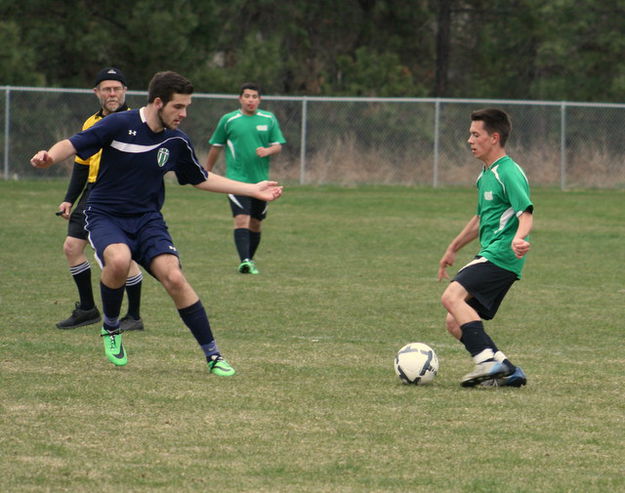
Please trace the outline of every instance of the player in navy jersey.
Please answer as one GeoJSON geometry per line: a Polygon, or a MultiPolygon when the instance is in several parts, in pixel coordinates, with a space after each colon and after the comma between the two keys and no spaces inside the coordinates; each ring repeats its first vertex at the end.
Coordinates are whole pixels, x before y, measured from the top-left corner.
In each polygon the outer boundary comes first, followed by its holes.
{"type": "Polygon", "coordinates": [[[174,172],[180,184],[190,184],[201,190],[245,195],[268,201],[276,200],[283,192],[276,182],[264,181],[254,184],[238,182],[206,171],[199,163],[189,138],[177,128],[187,115],[194,87],[187,79],[174,72],[158,72],[151,80],[148,90],[148,104],[143,108],[110,115],[90,128],[56,143],[47,151],[38,151],[31,160],[32,166],[46,168],[75,154],[84,159],[102,148],[99,178],[91,190],[86,209],[86,228],[102,269],[100,282],[104,320],[101,332],[107,357],[114,365],[123,366],[128,362],[119,327],[119,316],[127,273],[133,258],[161,282],[173,300],[184,323],[188,326],[204,352],[211,372],[220,376],[234,376],[235,370],[222,356],[215,342],[206,312],[199,298],[181,271],[178,255],[160,210],[163,204],[165,191],[163,177],[169,171],[174,172]]]}

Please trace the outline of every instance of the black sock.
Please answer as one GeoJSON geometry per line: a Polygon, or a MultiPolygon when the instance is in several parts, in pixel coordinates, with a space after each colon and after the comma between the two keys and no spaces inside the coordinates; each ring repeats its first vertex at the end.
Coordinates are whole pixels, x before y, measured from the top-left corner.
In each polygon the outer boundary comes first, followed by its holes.
{"type": "Polygon", "coordinates": [[[254,258],[254,256],[259,245],[261,240],[261,232],[257,232],[253,231],[250,230],[249,236],[250,240],[250,259],[254,258]]]}
{"type": "Polygon", "coordinates": [[[250,230],[246,228],[238,228],[234,230],[234,239],[236,248],[241,262],[247,259],[251,259],[250,252],[250,230]]]}
{"type": "Polygon", "coordinates": [[[207,358],[214,354],[219,353],[210,325],[207,314],[200,300],[190,306],[178,310],[181,318],[185,324],[191,331],[207,358]]]}
{"type": "Polygon", "coordinates": [[[461,326],[462,332],[462,336],[460,340],[471,355],[471,356],[475,356],[480,353],[485,349],[489,348],[488,338],[485,333],[482,321],[478,320],[467,323],[461,326]]]}
{"type": "Polygon", "coordinates": [[[124,286],[117,288],[110,288],[100,281],[100,287],[104,319],[103,324],[104,328],[108,330],[113,330],[119,328],[119,316],[123,299],[124,290],[124,286]]]}
{"type": "Polygon", "coordinates": [[[143,277],[141,272],[137,275],[127,279],[125,287],[128,299],[128,315],[137,320],[140,318],[141,289],[143,277]]]}
{"type": "Polygon", "coordinates": [[[77,287],[80,300],[79,308],[83,310],[91,310],[95,305],[91,280],[91,270],[89,262],[86,261],[78,265],[70,267],[70,272],[77,287]]]}
{"type": "Polygon", "coordinates": [[[509,359],[506,359],[502,361],[502,365],[503,363],[508,369],[509,370],[509,374],[513,373],[515,371],[516,367],[515,365],[511,363],[509,359]]]}
{"type": "Polygon", "coordinates": [[[498,349],[496,345],[490,336],[484,331],[484,334],[486,342],[488,346],[488,347],[492,348],[494,353],[495,353],[499,350],[498,349]]]}

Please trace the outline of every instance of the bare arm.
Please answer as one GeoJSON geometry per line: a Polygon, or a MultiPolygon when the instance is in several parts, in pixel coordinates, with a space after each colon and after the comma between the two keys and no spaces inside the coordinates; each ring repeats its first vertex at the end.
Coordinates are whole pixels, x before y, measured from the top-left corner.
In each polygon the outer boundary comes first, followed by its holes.
{"type": "Polygon", "coordinates": [[[268,147],[258,147],[256,150],[256,154],[260,157],[265,157],[280,153],[282,149],[282,145],[278,143],[274,143],[276,144],[273,144],[268,147]]]}
{"type": "Polygon", "coordinates": [[[530,248],[530,243],[524,239],[529,235],[533,225],[533,215],[531,212],[525,211],[518,217],[519,223],[516,234],[511,243],[511,247],[517,258],[521,258],[526,254],[527,254],[530,248]]]}
{"type": "Polygon", "coordinates": [[[47,168],[76,154],[76,150],[73,145],[67,138],[56,143],[47,151],[43,150],[36,153],[31,160],[32,167],[40,168],[47,168]]]}
{"type": "Polygon", "coordinates": [[[480,220],[479,221],[479,216],[475,215],[469,221],[458,235],[452,241],[447,248],[443,256],[439,262],[438,277],[438,281],[449,277],[445,269],[455,263],[456,253],[467,244],[474,240],[478,237],[480,220]]]}
{"type": "Polygon", "coordinates": [[[210,172],[214,167],[218,159],[221,152],[222,148],[221,146],[216,146],[212,145],[210,149],[208,155],[206,164],[205,169],[210,172]]]}
{"type": "Polygon", "coordinates": [[[278,185],[278,183],[273,181],[262,181],[258,183],[252,184],[229,179],[225,177],[209,172],[208,179],[194,186],[201,190],[221,193],[250,196],[265,201],[271,201],[277,199],[282,195],[283,187],[278,185]]]}

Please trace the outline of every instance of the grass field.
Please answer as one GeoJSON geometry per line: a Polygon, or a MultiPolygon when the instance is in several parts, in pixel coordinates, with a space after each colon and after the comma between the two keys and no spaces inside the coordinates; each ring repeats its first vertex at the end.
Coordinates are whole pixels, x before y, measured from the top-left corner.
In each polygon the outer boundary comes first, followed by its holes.
{"type": "MultiPolygon", "coordinates": [[[[473,365],[463,347],[445,333],[439,297],[445,285],[436,281],[437,263],[446,246],[474,212],[474,190],[388,187],[333,188],[291,187],[271,208],[258,258],[261,276],[238,275],[226,198],[170,184],[165,212],[187,276],[207,307],[219,345],[239,374],[230,380],[209,375],[201,352],[160,285],[146,275],[142,311],[147,331],[124,336],[130,364],[116,369],[105,360],[97,325],[63,332],[53,326],[68,315],[77,297],[61,249],[67,223],[53,214],[64,193],[65,182],[0,182],[0,491],[141,492],[145,491],[286,492],[625,492],[625,343],[623,263],[624,259],[623,192],[534,190],[535,233],[523,280],[514,286],[495,320],[485,325],[500,347],[529,374],[526,388],[462,389],[457,382],[473,365]],[[410,341],[426,342],[436,350],[442,366],[434,385],[427,387],[402,386],[392,370],[395,351],[410,341]]],[[[475,254],[475,244],[459,254],[459,265],[475,254]]]]}

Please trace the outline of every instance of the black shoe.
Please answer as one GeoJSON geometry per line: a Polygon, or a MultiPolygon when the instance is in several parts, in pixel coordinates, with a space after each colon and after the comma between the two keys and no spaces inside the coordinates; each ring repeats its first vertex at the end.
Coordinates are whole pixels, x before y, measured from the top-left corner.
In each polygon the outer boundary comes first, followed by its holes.
{"type": "Polygon", "coordinates": [[[127,315],[120,320],[120,327],[121,331],[129,331],[144,330],[144,326],[141,318],[135,319],[128,315],[127,315]]]}
{"type": "Polygon", "coordinates": [[[70,317],[56,324],[56,327],[60,329],[71,329],[83,326],[94,324],[101,320],[100,312],[95,305],[92,309],[86,310],[79,308],[80,304],[76,301],[75,308],[70,317]]]}

